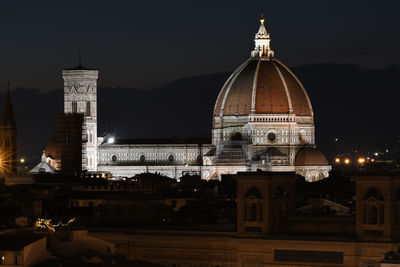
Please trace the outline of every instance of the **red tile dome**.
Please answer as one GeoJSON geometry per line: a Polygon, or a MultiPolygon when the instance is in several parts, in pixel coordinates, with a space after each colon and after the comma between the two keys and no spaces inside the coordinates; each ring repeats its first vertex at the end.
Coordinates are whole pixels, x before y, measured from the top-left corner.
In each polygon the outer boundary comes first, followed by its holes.
{"type": "Polygon", "coordinates": [[[311,147],[302,147],[304,148],[300,149],[296,156],[295,161],[295,166],[325,166],[329,165],[327,160],[323,153],[318,150],[318,149],[311,147]]]}
{"type": "Polygon", "coordinates": [[[254,114],[293,114],[299,116],[313,116],[313,112],[310,100],[303,86],[294,73],[290,71],[288,67],[275,58],[255,57],[248,60],[237,69],[228,79],[221,90],[217,99],[214,110],[214,116],[232,116],[230,115],[240,116],[254,114]]]}

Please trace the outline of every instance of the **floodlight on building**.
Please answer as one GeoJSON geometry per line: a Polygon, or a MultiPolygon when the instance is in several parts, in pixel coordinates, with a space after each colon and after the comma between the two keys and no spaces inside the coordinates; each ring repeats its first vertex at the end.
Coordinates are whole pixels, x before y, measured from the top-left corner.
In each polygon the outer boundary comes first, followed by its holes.
{"type": "Polygon", "coordinates": [[[108,144],[113,144],[115,142],[115,138],[113,137],[109,137],[107,141],[108,144]]]}

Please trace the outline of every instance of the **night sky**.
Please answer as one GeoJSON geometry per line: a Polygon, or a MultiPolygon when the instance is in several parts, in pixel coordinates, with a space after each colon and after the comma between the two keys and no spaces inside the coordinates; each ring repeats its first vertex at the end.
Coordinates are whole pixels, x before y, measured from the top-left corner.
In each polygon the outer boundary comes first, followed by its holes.
{"type": "MultiPolygon", "coordinates": [[[[11,82],[14,107],[17,119],[19,147],[19,155],[34,155],[36,161],[54,132],[56,114],[63,111],[61,70],[78,65],[78,42],[82,49],[82,64],[99,70],[99,134],[112,133],[125,137],[169,137],[173,135],[210,135],[212,107],[223,83],[231,72],[250,56],[250,52],[254,47],[254,35],[258,30],[260,13],[264,14],[266,27],[271,36],[275,56],[294,70],[304,84],[311,98],[316,116],[316,136],[319,147],[330,156],[336,153],[332,139],[339,137],[347,149],[368,146],[383,147],[400,139],[398,119],[400,112],[398,108],[400,61],[400,15],[400,1],[323,1],[319,0],[299,1],[71,1],[0,1],[0,93],[4,93],[7,81],[11,82]]],[[[4,104],[1,96],[0,107],[4,104]]]]}
{"type": "Polygon", "coordinates": [[[321,62],[352,63],[368,68],[381,68],[400,61],[400,37],[398,33],[400,26],[400,1],[355,1],[265,1],[142,1],[31,1],[1,1],[0,32],[0,84],[5,85],[5,80],[10,80],[14,87],[36,88],[44,91],[62,88],[61,69],[77,65],[77,42],[81,43],[84,65],[100,69],[99,85],[143,89],[152,88],[183,77],[231,71],[247,58],[253,48],[253,39],[258,27],[260,13],[264,13],[267,29],[271,35],[273,48],[277,57],[289,66],[301,65],[321,62]]]}

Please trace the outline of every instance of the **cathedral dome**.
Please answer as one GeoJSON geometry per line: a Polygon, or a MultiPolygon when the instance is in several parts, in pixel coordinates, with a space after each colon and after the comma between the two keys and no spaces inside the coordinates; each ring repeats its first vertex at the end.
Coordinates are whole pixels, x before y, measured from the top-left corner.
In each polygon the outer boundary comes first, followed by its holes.
{"type": "Polygon", "coordinates": [[[243,116],[253,114],[291,114],[299,116],[312,116],[313,114],[311,103],[306,91],[296,76],[282,63],[274,57],[253,57],[248,60],[237,69],[233,73],[224,85],[217,99],[214,111],[214,116],[243,116]]]}
{"type": "Polygon", "coordinates": [[[324,154],[317,149],[312,147],[304,147],[297,153],[295,161],[295,166],[327,166],[328,162],[324,154]]]}
{"type": "Polygon", "coordinates": [[[313,116],[313,112],[310,100],[302,84],[292,71],[286,66],[274,57],[274,52],[270,46],[270,36],[264,25],[264,18],[261,16],[259,29],[255,36],[255,47],[251,54],[251,58],[245,62],[235,70],[225,83],[220,92],[214,107],[214,117],[231,116],[264,115],[269,115],[284,114],[296,116],[313,116]]]}

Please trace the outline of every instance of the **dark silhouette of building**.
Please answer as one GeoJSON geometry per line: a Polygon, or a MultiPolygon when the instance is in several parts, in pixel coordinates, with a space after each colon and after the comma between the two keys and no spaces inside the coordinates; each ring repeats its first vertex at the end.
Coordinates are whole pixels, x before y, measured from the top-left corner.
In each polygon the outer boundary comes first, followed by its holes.
{"type": "Polygon", "coordinates": [[[64,173],[80,173],[82,169],[82,159],[84,155],[82,155],[82,134],[83,114],[76,113],[74,114],[69,114],[63,113],[58,115],[57,120],[57,125],[56,136],[57,142],[61,148],[61,171],[64,173]]]}
{"type": "Polygon", "coordinates": [[[17,133],[16,122],[13,110],[10,93],[10,89],[8,85],[6,96],[5,103],[1,119],[0,126],[0,146],[1,150],[0,159],[0,172],[7,173],[16,173],[17,155],[17,133]]]}

